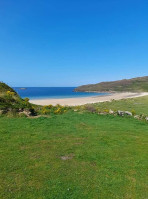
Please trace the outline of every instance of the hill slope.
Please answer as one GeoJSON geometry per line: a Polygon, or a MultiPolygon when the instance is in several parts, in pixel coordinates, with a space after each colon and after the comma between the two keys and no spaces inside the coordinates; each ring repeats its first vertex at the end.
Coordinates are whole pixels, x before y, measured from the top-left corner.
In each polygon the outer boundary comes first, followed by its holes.
{"type": "Polygon", "coordinates": [[[2,82],[0,82],[0,115],[3,114],[7,114],[9,112],[16,114],[16,113],[23,112],[24,110],[28,112],[25,114],[35,114],[35,112],[32,106],[29,102],[27,98],[26,99],[22,99],[15,91],[15,90],[10,87],[6,84],[2,82]]]}
{"type": "Polygon", "coordinates": [[[15,89],[13,89],[6,84],[2,82],[0,82],[0,95],[2,95],[8,91],[12,92],[16,95],[18,94],[13,90],[15,89]]]}
{"type": "Polygon", "coordinates": [[[98,83],[96,84],[92,84],[80,86],[75,89],[76,92],[96,91],[101,92],[114,92],[112,91],[119,92],[148,92],[148,76],[144,76],[146,77],[140,77],[129,79],[125,79],[117,81],[105,82],[98,83]]]}

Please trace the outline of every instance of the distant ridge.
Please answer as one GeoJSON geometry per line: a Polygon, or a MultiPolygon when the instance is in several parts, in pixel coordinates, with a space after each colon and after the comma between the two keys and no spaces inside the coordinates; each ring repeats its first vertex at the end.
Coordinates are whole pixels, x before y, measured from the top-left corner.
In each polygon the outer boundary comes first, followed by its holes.
{"type": "Polygon", "coordinates": [[[118,81],[103,82],[95,84],[84,85],[82,86],[77,87],[74,91],[77,92],[110,92],[148,92],[148,76],[143,76],[145,77],[140,77],[129,79],[118,80],[118,81]]]}

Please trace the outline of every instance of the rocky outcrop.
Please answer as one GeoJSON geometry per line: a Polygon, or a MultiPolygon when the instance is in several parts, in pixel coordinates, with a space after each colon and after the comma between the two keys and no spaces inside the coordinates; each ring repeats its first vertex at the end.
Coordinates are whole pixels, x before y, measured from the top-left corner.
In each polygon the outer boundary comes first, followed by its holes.
{"type": "Polygon", "coordinates": [[[25,109],[21,108],[17,109],[9,108],[5,108],[7,109],[0,109],[0,115],[9,114],[7,113],[17,114],[21,116],[22,115],[27,116],[27,117],[36,115],[34,109],[25,109]]]}
{"type": "Polygon", "coordinates": [[[33,115],[31,111],[27,109],[25,109],[20,111],[19,110],[19,115],[22,115],[23,114],[28,117],[33,115]]]}

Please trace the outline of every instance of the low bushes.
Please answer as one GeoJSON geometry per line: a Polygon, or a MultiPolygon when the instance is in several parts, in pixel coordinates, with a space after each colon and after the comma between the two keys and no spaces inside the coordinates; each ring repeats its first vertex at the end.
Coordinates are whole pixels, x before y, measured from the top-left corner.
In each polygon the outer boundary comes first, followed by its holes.
{"type": "Polygon", "coordinates": [[[68,111],[69,110],[71,110],[71,107],[66,106],[62,106],[58,104],[55,106],[50,105],[41,107],[39,111],[39,114],[47,115],[50,114],[62,114],[68,111]]]}

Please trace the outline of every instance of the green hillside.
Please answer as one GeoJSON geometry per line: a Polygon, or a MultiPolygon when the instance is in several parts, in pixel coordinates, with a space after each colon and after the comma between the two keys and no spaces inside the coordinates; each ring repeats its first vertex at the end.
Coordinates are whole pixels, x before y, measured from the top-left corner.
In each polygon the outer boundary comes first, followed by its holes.
{"type": "Polygon", "coordinates": [[[16,95],[18,94],[13,90],[15,89],[13,89],[6,84],[2,82],[0,82],[0,95],[2,95],[6,93],[7,91],[14,92],[15,96],[16,95]]]}
{"type": "Polygon", "coordinates": [[[6,84],[2,82],[0,82],[0,109],[1,109],[5,110],[10,108],[14,108],[19,105],[21,100],[22,100],[19,96],[14,90],[15,89],[13,89],[6,84]]]}
{"type": "Polygon", "coordinates": [[[34,114],[35,111],[34,110],[32,106],[29,102],[29,98],[23,99],[15,92],[15,90],[10,87],[6,84],[2,82],[0,82],[0,115],[2,114],[15,115],[20,113],[27,114],[34,114]]]}
{"type": "Polygon", "coordinates": [[[144,76],[146,77],[141,77],[130,79],[125,79],[117,81],[105,82],[98,83],[96,84],[92,84],[80,86],[75,89],[76,92],[85,92],[89,91],[106,92],[148,92],[148,76],[144,76]]]}

